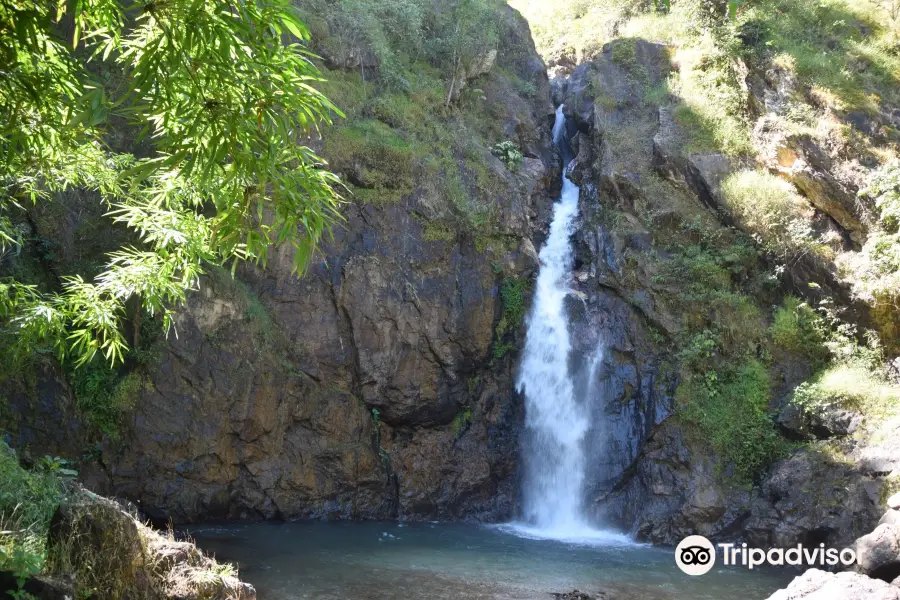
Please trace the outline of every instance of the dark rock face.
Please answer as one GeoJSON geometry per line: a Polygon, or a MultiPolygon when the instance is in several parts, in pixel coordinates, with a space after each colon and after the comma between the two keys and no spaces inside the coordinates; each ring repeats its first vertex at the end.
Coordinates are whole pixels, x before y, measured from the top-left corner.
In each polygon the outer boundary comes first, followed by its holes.
{"type": "Polygon", "coordinates": [[[831,406],[817,406],[810,409],[805,409],[795,404],[787,404],[778,415],[777,423],[791,439],[803,440],[812,438],[819,439],[827,439],[851,435],[859,428],[862,421],[862,416],[856,412],[831,406]]]}
{"type": "MultiPolygon", "coordinates": [[[[729,468],[673,413],[674,361],[661,350],[666,338],[678,333],[689,315],[670,312],[665,301],[665,289],[655,283],[647,264],[667,257],[653,245],[656,233],[684,227],[680,211],[664,207],[689,204],[707,210],[724,226],[735,225],[720,194],[723,180],[737,169],[752,167],[718,153],[685,154],[684,136],[670,109],[645,102],[647,91],[665,78],[668,66],[664,47],[637,40],[620,40],[607,45],[600,56],[575,68],[565,86],[556,83],[556,94],[563,94],[575,159],[568,170],[581,187],[581,223],[578,231],[575,285],[580,301],[572,301],[573,342],[586,365],[593,356],[603,357],[586,384],[598,386],[594,401],[597,422],[610,423],[608,430],[590,441],[606,439],[589,454],[601,458],[587,477],[595,516],[631,530],[639,539],[673,545],[688,534],[744,538],[761,547],[824,543],[845,546],[872,527],[879,517],[877,475],[892,472],[890,435],[865,436],[846,442],[854,451],[854,464],[838,464],[815,450],[802,450],[775,466],[753,490],[729,484],[729,468]],[[653,226],[649,231],[634,214],[651,213],[653,226]],[[605,353],[595,354],[600,332],[609,342],[605,353]],[[618,221],[611,225],[607,215],[615,211],[618,221]],[[654,201],[659,194],[667,194],[666,202],[654,201]]],[[[797,439],[848,438],[864,425],[858,413],[833,409],[792,412],[789,406],[781,414],[780,425],[797,439]]],[[[826,295],[854,309],[849,293],[828,270],[811,260],[792,263],[787,283],[815,301],[826,295]]],[[[806,146],[803,160],[827,197],[840,191],[839,200],[856,194],[852,176],[831,182],[827,151],[806,146]]],[[[774,76],[772,81],[751,81],[751,92],[759,97],[760,111],[782,105],[791,85],[774,76]]],[[[839,225],[852,232],[864,219],[862,213],[848,213],[854,219],[839,225]]],[[[784,368],[784,385],[801,380],[784,368]]],[[[853,315],[864,323],[862,312],[853,315]]]]}
{"type": "Polygon", "coordinates": [[[714,456],[701,451],[702,446],[688,440],[675,420],[667,420],[654,434],[641,451],[641,455],[610,495],[602,500],[605,514],[615,521],[624,524],[633,523],[633,531],[639,538],[667,544],[676,544],[686,536],[694,534],[715,536],[733,526],[740,517],[748,501],[748,494],[741,490],[727,490],[722,488],[717,475],[718,463],[714,456]]]}
{"type": "MultiPolygon", "coordinates": [[[[471,240],[426,241],[412,201],[409,205],[349,207],[346,224],[321,261],[302,279],[291,277],[289,260],[278,255],[264,272],[246,272],[242,277],[267,309],[263,324],[248,322],[239,297],[210,284],[178,323],[179,338],[171,343],[138,404],[125,451],[106,458],[112,490],[176,519],[309,516],[350,518],[499,517],[510,513],[514,496],[515,439],[522,412],[512,388],[511,359],[489,366],[496,320],[502,311],[498,275],[471,240]]],[[[532,208],[546,187],[548,171],[539,160],[532,160],[519,176],[507,176],[508,188],[497,191],[504,233],[520,241],[498,261],[510,275],[526,279],[535,269],[535,253],[530,240],[532,208]]]]}
{"type": "Polygon", "coordinates": [[[0,597],[4,600],[11,600],[18,597],[9,593],[22,591],[28,594],[26,598],[38,600],[73,600],[76,596],[74,585],[70,582],[42,576],[37,576],[26,579],[21,587],[16,573],[5,571],[0,571],[0,597]]]}
{"type": "MultiPolygon", "coordinates": [[[[664,321],[652,296],[628,278],[624,268],[628,253],[649,251],[652,243],[649,234],[616,232],[601,219],[610,202],[630,202],[639,194],[634,181],[636,165],[620,162],[605,134],[606,128],[626,122],[642,122],[647,112],[641,103],[645,83],[633,78],[614,58],[624,42],[614,42],[596,59],[576,67],[565,84],[557,83],[553,89],[564,101],[568,135],[575,158],[569,166],[568,177],[581,186],[580,219],[575,235],[576,269],[568,308],[576,384],[580,396],[590,403],[593,426],[586,436],[586,453],[590,460],[586,474],[586,492],[591,501],[607,496],[638,455],[645,441],[671,411],[672,377],[662,366],[661,354],[651,338],[649,329],[664,321]],[[602,90],[606,102],[597,101],[598,90],[602,90]]],[[[664,78],[664,47],[637,40],[629,54],[648,77],[647,86],[664,78]]],[[[622,516],[594,508],[590,509],[599,520],[622,516]]],[[[649,166],[649,137],[647,141],[647,154],[649,166]]]]}
{"type": "Polygon", "coordinates": [[[787,547],[802,544],[812,546],[824,543],[829,547],[846,547],[857,537],[870,530],[881,512],[877,502],[877,483],[860,474],[850,465],[837,463],[824,454],[811,449],[802,449],[789,458],[773,466],[765,479],[755,492],[750,507],[750,515],[742,527],[748,542],[759,547],[787,547]]]}

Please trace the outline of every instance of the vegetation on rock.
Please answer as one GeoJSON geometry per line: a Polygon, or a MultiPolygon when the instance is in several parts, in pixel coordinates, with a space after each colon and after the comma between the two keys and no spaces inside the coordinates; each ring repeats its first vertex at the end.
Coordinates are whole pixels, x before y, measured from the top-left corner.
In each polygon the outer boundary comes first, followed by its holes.
{"type": "Polygon", "coordinates": [[[41,572],[47,555],[47,536],[51,520],[59,504],[64,497],[65,483],[74,473],[65,468],[58,458],[47,457],[39,461],[33,470],[26,470],[21,467],[17,456],[4,442],[0,441],[0,570],[9,570],[26,576],[41,572]]]}
{"type": "Polygon", "coordinates": [[[528,281],[505,277],[500,286],[500,293],[502,300],[502,314],[495,328],[495,339],[493,353],[494,359],[500,359],[516,347],[509,341],[509,334],[514,333],[522,323],[526,308],[525,301],[528,281]]]}
{"type": "Polygon", "coordinates": [[[507,140],[494,145],[491,150],[497,156],[506,164],[507,168],[513,171],[517,169],[524,157],[521,151],[514,142],[507,140]]]}
{"type": "Polygon", "coordinates": [[[740,479],[752,481],[789,448],[772,421],[784,400],[781,365],[800,360],[817,375],[793,396],[843,397],[848,405],[891,407],[893,394],[884,362],[896,355],[900,323],[896,291],[896,223],[893,214],[900,133],[896,119],[900,86],[899,22],[889,3],[833,1],[811,3],[770,0],[738,2],[691,0],[664,2],[569,1],[550,4],[523,0],[513,2],[530,20],[537,44],[554,74],[566,75],[582,61],[613,61],[640,87],[644,113],[631,98],[624,103],[605,73],[602,88],[593,89],[595,121],[602,130],[604,169],[624,171],[642,192],[640,200],[612,198],[603,222],[615,232],[650,231],[665,260],[631,253],[629,287],[651,280],[654,298],[665,301],[668,312],[682,317],[673,339],[682,378],[676,394],[683,422],[695,425],[740,479]],[[870,319],[856,329],[841,304],[810,272],[825,273],[852,286],[856,299],[868,303],[870,319]],[[703,181],[705,212],[643,166],[651,164],[681,171],[680,177],[703,181]],[[664,44],[672,67],[658,85],[640,46],[648,41],[664,44]],[[866,400],[834,391],[855,386],[866,400]],[[749,237],[720,226],[721,221],[735,225],[749,237]],[[651,149],[643,140],[659,129],[651,149]],[[783,295],[786,287],[803,299],[783,295]]]}
{"type": "Polygon", "coordinates": [[[253,588],[238,581],[236,569],[230,564],[219,564],[204,555],[189,542],[175,541],[173,533],[159,534],[141,523],[116,502],[91,494],[71,481],[78,474],[67,467],[67,462],[57,457],[42,457],[30,470],[20,466],[18,456],[0,440],[0,571],[12,571],[19,582],[19,590],[1,590],[25,599],[30,597],[23,590],[27,579],[40,574],[71,577],[79,597],[115,600],[124,596],[151,599],[174,597],[189,597],[203,599],[235,598],[249,600],[253,588]]]}

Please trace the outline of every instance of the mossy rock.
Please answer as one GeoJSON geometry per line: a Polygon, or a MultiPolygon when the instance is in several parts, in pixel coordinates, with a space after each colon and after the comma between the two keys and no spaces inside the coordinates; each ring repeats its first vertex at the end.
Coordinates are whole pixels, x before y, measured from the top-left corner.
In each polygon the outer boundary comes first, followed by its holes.
{"type": "Polygon", "coordinates": [[[135,600],[156,600],[166,597],[150,575],[148,568],[149,561],[139,531],[137,521],[116,502],[87,492],[77,492],[72,499],[61,504],[51,520],[48,538],[48,555],[54,571],[74,573],[81,593],[88,593],[97,600],[128,598],[135,600]]]}

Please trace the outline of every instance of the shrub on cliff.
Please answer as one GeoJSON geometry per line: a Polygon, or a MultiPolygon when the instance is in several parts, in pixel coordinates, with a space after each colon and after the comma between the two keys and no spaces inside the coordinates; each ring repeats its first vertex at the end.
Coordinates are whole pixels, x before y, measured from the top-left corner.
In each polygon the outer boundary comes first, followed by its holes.
{"type": "Polygon", "coordinates": [[[503,161],[509,170],[514,171],[519,167],[524,157],[521,151],[515,143],[509,140],[507,140],[494,145],[491,149],[492,153],[503,161]]]}
{"type": "Polygon", "coordinates": [[[771,381],[766,366],[756,359],[748,359],[719,372],[709,371],[702,375],[693,375],[680,385],[676,393],[682,417],[696,426],[703,437],[722,460],[722,464],[731,469],[732,478],[739,483],[752,483],[774,461],[783,457],[789,445],[776,431],[768,407],[771,381]]]}
{"type": "Polygon", "coordinates": [[[29,471],[22,468],[16,455],[4,442],[0,440],[0,570],[8,570],[25,575],[40,572],[47,554],[47,534],[51,519],[64,495],[63,481],[57,474],[59,463],[49,458],[40,462],[35,470],[29,471]]]}
{"type": "Polygon", "coordinates": [[[811,209],[808,203],[798,195],[791,184],[771,174],[757,170],[743,170],[728,176],[722,184],[722,195],[728,207],[745,229],[753,234],[763,248],[780,259],[787,259],[815,249],[818,243],[810,226],[811,209]]]}
{"type": "Polygon", "coordinates": [[[818,364],[827,359],[828,353],[825,343],[825,329],[822,317],[815,312],[810,306],[793,296],[788,296],[775,312],[773,322],[769,330],[773,343],[789,351],[809,358],[813,363],[818,364]]]}

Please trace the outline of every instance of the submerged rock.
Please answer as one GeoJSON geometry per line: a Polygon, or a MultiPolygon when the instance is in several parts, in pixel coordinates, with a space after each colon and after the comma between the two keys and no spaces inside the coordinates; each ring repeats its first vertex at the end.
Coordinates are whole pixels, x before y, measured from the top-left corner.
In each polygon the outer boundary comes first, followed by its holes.
{"type": "Polygon", "coordinates": [[[596,597],[580,591],[577,589],[575,589],[570,592],[556,593],[550,593],[556,600],[597,600],[596,597]]]}

